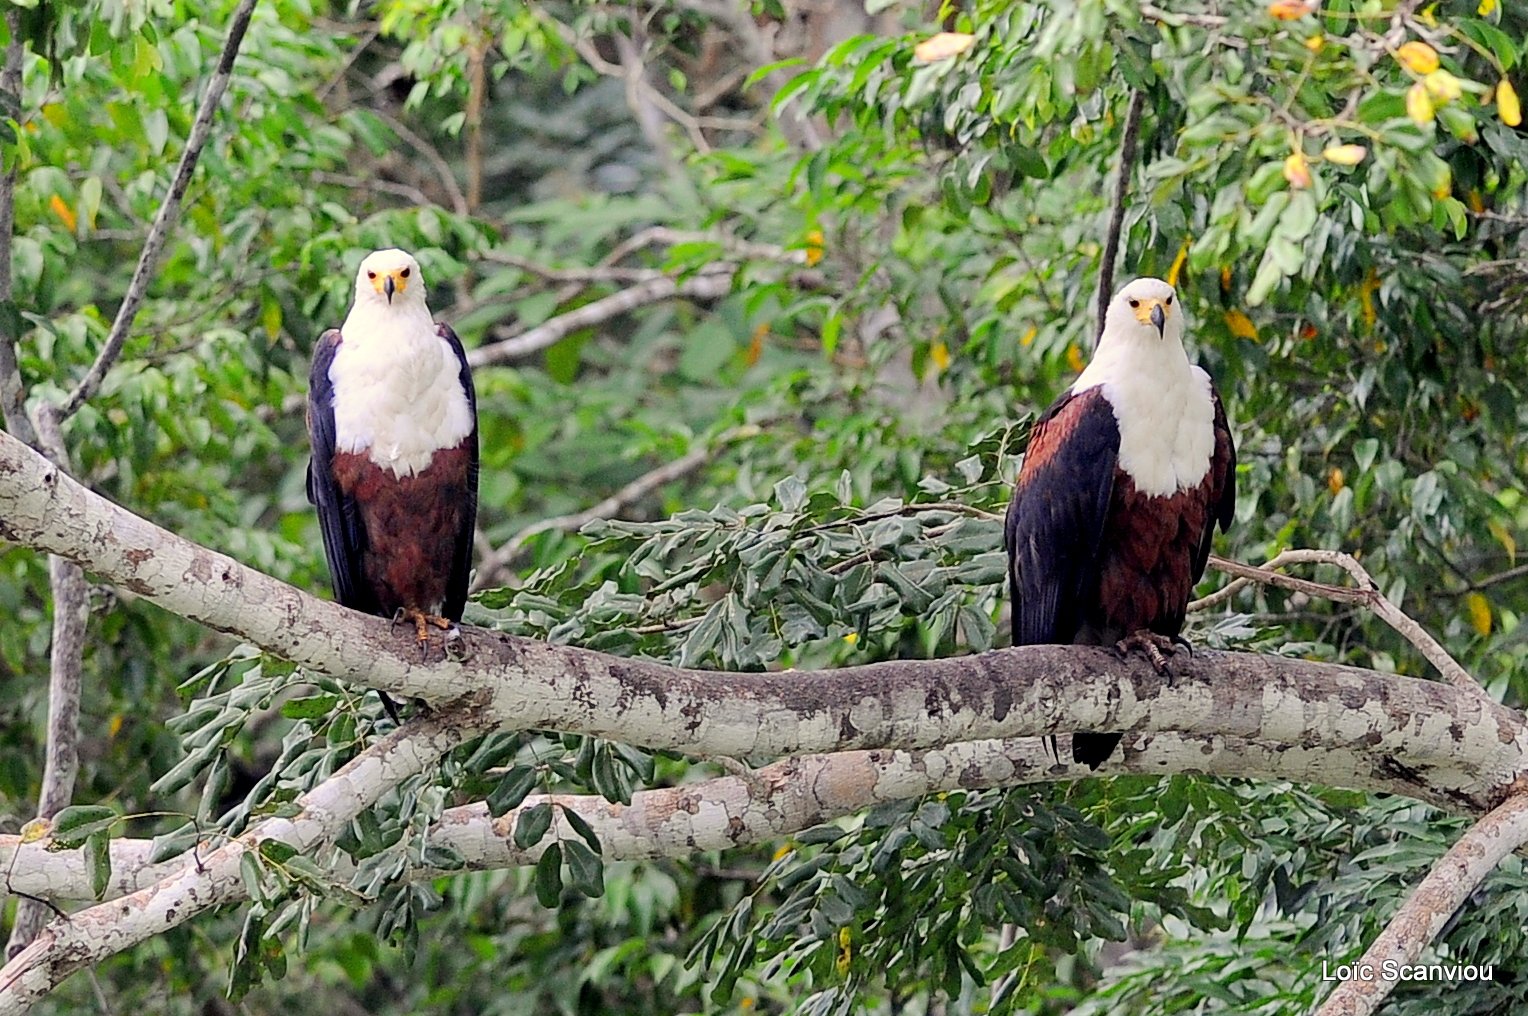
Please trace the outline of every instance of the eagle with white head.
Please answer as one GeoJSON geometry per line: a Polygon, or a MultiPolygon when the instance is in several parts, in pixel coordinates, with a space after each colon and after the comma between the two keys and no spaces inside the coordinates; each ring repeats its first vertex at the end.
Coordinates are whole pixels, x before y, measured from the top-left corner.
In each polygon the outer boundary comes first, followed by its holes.
{"type": "MultiPolygon", "coordinates": [[[[1184,316],[1173,286],[1154,278],[1136,278],[1110,301],[1095,355],[1077,379],[1035,423],[1006,518],[1005,543],[1009,559],[1013,644],[1091,644],[1143,649],[1161,674],[1183,626],[1190,593],[1205,569],[1215,524],[1227,530],[1235,509],[1235,448],[1221,400],[1207,372],[1190,363],[1183,345],[1184,316]]],[[[1096,769],[1119,744],[1121,733],[1074,733],[1072,758],[1096,769]]]]}
{"type": "Polygon", "coordinates": [[[354,301],[341,327],[324,332],[316,345],[310,376],[308,427],[312,452],[307,478],[308,499],[316,506],[336,600],[352,609],[414,623],[420,647],[428,644],[430,627],[447,630],[460,620],[468,589],[477,502],[478,440],[474,386],[462,344],[448,325],[433,322],[418,262],[404,250],[375,250],[362,260],[356,277],[354,301]]]}

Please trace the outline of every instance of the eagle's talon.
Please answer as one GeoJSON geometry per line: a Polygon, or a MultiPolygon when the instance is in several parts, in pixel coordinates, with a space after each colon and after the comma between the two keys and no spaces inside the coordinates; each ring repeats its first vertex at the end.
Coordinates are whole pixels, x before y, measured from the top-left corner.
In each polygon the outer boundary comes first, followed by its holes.
{"type": "Polygon", "coordinates": [[[1172,681],[1173,675],[1166,658],[1177,651],[1177,639],[1146,630],[1139,630],[1118,641],[1114,647],[1121,656],[1128,656],[1131,649],[1137,649],[1144,653],[1158,675],[1172,681]]]}

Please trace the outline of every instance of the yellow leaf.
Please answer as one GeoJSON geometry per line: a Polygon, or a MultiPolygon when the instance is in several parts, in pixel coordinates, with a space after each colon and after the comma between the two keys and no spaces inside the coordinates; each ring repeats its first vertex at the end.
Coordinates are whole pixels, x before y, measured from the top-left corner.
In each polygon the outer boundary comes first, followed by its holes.
{"type": "Polygon", "coordinates": [[[124,716],[120,713],[113,713],[109,719],[108,724],[108,739],[113,739],[119,734],[124,722],[124,716]]]}
{"type": "Polygon", "coordinates": [[[1325,160],[1339,165],[1348,166],[1356,165],[1366,157],[1367,150],[1366,146],[1355,144],[1331,145],[1323,151],[1322,155],[1325,160]]]}
{"type": "Polygon", "coordinates": [[[1256,341],[1258,337],[1258,330],[1255,324],[1245,313],[1238,309],[1229,309],[1224,314],[1224,319],[1229,331],[1236,337],[1256,341]]]}
{"type": "Polygon", "coordinates": [[[1190,248],[1191,238],[1186,238],[1181,246],[1170,267],[1165,280],[1170,286],[1177,287],[1180,273],[1186,261],[1190,248]]]}
{"type": "Polygon", "coordinates": [[[1471,211],[1477,214],[1482,213],[1485,209],[1483,199],[1479,191],[1473,188],[1466,194],[1466,202],[1471,211]]]}
{"type": "Polygon", "coordinates": [[[1480,17],[1489,17],[1495,10],[1497,6],[1497,0],[1481,0],[1476,11],[1480,17]]]}
{"type": "Polygon", "coordinates": [[[1312,52],[1320,52],[1324,47],[1325,43],[1324,34],[1318,33],[1307,38],[1304,42],[1305,47],[1312,52]]]}
{"type": "Polygon", "coordinates": [[[1509,80],[1503,78],[1499,83],[1496,90],[1496,95],[1499,115],[1504,124],[1513,127],[1519,126],[1522,122],[1521,106],[1518,95],[1509,80]]]}
{"type": "Polygon", "coordinates": [[[1343,470],[1338,467],[1332,467],[1328,473],[1327,483],[1330,493],[1334,496],[1341,492],[1345,486],[1345,476],[1343,470]]]}
{"type": "Polygon", "coordinates": [[[1422,75],[1429,74],[1439,68],[1439,58],[1437,53],[1429,44],[1416,40],[1404,44],[1398,48],[1395,54],[1396,59],[1413,72],[1422,75]]]}
{"type": "Polygon", "coordinates": [[[1267,7],[1269,14],[1274,18],[1280,20],[1297,20],[1315,11],[1319,5],[1317,0],[1276,0],[1267,7]]]}
{"type": "Polygon", "coordinates": [[[49,201],[49,208],[66,226],[69,231],[74,232],[77,224],[77,215],[58,194],[53,194],[49,201]]]}
{"type": "Polygon", "coordinates": [[[1075,344],[1070,344],[1067,349],[1066,354],[1067,363],[1072,370],[1080,373],[1084,366],[1083,358],[1079,349],[1075,344]]]}
{"type": "Polygon", "coordinates": [[[1360,292],[1362,315],[1366,331],[1373,331],[1377,318],[1373,295],[1381,285],[1376,271],[1371,268],[1360,288],[1360,292]]]}
{"type": "Polygon", "coordinates": [[[765,339],[769,331],[769,323],[763,323],[756,327],[752,335],[749,347],[745,355],[745,362],[750,366],[757,364],[762,355],[765,339]]]}
{"type": "Polygon", "coordinates": [[[794,845],[787,841],[776,848],[773,854],[773,860],[778,861],[794,849],[794,845]]]}
{"type": "Polygon", "coordinates": [[[1430,72],[1424,76],[1423,82],[1429,93],[1433,98],[1441,102],[1447,102],[1456,100],[1460,98],[1462,91],[1459,80],[1449,72],[1440,69],[1430,72]]]}
{"type": "Polygon", "coordinates": [[[1305,189],[1311,186],[1312,178],[1306,158],[1301,152],[1294,152],[1287,157],[1283,165],[1283,174],[1285,178],[1294,189],[1305,189]]]}
{"type": "Polygon", "coordinates": [[[24,844],[33,843],[43,839],[50,835],[52,827],[51,819],[36,818],[29,821],[22,826],[20,833],[20,842],[24,844]]]}
{"type": "Polygon", "coordinates": [[[1020,338],[1021,346],[1027,347],[1032,344],[1038,333],[1038,327],[1031,325],[1020,338]]]}
{"type": "Polygon", "coordinates": [[[849,632],[843,636],[843,641],[852,646],[857,644],[859,637],[857,632],[849,632]]]}
{"type": "Polygon", "coordinates": [[[1515,566],[1516,562],[1516,540],[1510,530],[1499,520],[1493,519],[1487,522],[1487,528],[1490,534],[1503,546],[1507,553],[1511,564],[1515,566]]]}
{"type": "Polygon", "coordinates": [[[1435,116],[1435,107],[1426,87],[1422,82],[1418,81],[1408,89],[1406,97],[1406,110],[1409,117],[1419,125],[1424,125],[1433,121],[1435,116]]]}
{"type": "Polygon", "coordinates": [[[950,351],[943,341],[936,341],[930,348],[929,352],[930,358],[937,370],[941,374],[947,370],[951,361],[950,351]]]}
{"type": "Polygon", "coordinates": [[[1492,612],[1489,602],[1484,595],[1478,592],[1471,592],[1466,597],[1466,604],[1470,618],[1471,624],[1478,635],[1486,636],[1491,633],[1493,621],[1492,612]]]}
{"type": "Polygon", "coordinates": [[[840,977],[847,976],[850,969],[852,957],[852,935],[850,930],[847,926],[841,928],[838,934],[838,954],[836,960],[836,968],[840,977]]]}
{"type": "Polygon", "coordinates": [[[822,259],[824,250],[823,234],[820,229],[812,229],[806,234],[805,259],[806,263],[809,267],[817,265],[822,259]]]}
{"type": "Polygon", "coordinates": [[[927,63],[949,58],[965,52],[974,44],[975,37],[969,33],[951,32],[940,32],[917,44],[914,48],[914,56],[916,60],[927,63]]]}

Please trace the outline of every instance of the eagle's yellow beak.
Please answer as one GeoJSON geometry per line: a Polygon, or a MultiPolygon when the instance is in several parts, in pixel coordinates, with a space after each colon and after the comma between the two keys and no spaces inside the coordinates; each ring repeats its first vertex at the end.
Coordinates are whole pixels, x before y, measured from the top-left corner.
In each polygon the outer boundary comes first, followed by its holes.
{"type": "Polygon", "coordinates": [[[408,280],[408,269],[396,269],[371,276],[372,284],[376,292],[385,296],[391,304],[395,292],[402,292],[407,288],[408,280]]]}
{"type": "Polygon", "coordinates": [[[1157,298],[1145,298],[1132,308],[1137,319],[1141,324],[1152,323],[1161,335],[1164,329],[1166,313],[1167,312],[1162,300],[1157,298]]]}

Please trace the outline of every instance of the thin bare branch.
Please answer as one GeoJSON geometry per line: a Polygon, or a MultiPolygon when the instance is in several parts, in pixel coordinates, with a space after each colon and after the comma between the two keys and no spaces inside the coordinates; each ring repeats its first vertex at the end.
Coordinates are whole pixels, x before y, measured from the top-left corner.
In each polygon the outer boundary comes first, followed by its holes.
{"type": "Polygon", "coordinates": [[[469,204],[456,179],[453,171],[435,146],[412,130],[399,118],[388,112],[380,103],[372,107],[371,112],[384,122],[387,126],[430,164],[434,177],[444,190],[451,207],[457,215],[469,215],[469,204]]]}
{"type": "Polygon", "coordinates": [[[664,277],[643,282],[550,319],[539,325],[468,352],[468,360],[472,367],[520,359],[543,350],[576,331],[604,322],[636,309],[677,297],[700,300],[717,299],[731,292],[734,272],[727,270],[696,275],[680,280],[664,277]]]}
{"type": "Polygon", "coordinates": [[[1427,630],[1384,596],[1371,576],[1355,558],[1345,552],[1314,549],[1294,549],[1282,552],[1263,566],[1249,566],[1211,555],[1209,563],[1219,571],[1238,576],[1238,580],[1216,593],[1191,603],[1189,609],[1200,609],[1228,599],[1240,588],[1237,583],[1256,582],[1299,591],[1332,600],[1362,604],[1414,646],[1452,685],[1488,699],[1485,689],[1442,646],[1427,630]],[[1274,572],[1274,568],[1300,563],[1333,565],[1346,571],[1357,583],[1357,589],[1347,589],[1294,578],[1274,572]]]}
{"type": "Polygon", "coordinates": [[[1123,129],[1112,210],[1100,265],[1096,305],[1097,309],[1096,335],[1101,337],[1105,322],[1105,313],[1112,297],[1115,265],[1121,244],[1125,209],[1131,179],[1134,173],[1140,123],[1145,102],[1145,92],[1133,89],[1123,129]]]}
{"type": "Polygon", "coordinates": [[[1528,842],[1528,794],[1520,793],[1507,799],[1470,829],[1437,862],[1354,967],[1354,975],[1339,985],[1319,1009],[1316,1016],[1371,1016],[1396,987],[1403,968],[1413,963],[1480,883],[1506,856],[1528,842]]]}
{"type": "Polygon", "coordinates": [[[542,533],[551,531],[572,532],[595,520],[615,517],[631,505],[643,499],[656,490],[697,470],[708,462],[728,443],[760,432],[757,426],[735,428],[712,443],[703,446],[643,474],[602,500],[579,512],[543,519],[524,528],[480,562],[473,589],[489,588],[503,581],[502,573],[516,563],[529,540],[542,533]]]}
{"type": "Polygon", "coordinates": [[[648,281],[666,277],[662,270],[645,268],[627,268],[614,265],[570,268],[555,268],[541,264],[533,259],[502,250],[488,250],[481,254],[481,259],[520,269],[552,282],[584,284],[599,283],[619,283],[624,284],[648,281]]]}
{"type": "Polygon", "coordinates": [[[133,275],[103,347],[87,373],[59,406],[60,418],[67,419],[98,391],[107,373],[120,354],[165,244],[179,214],[181,202],[211,130],[213,118],[229,82],[234,63],[256,5],[256,0],[242,0],[232,16],[218,64],[208,83],[171,185],[150,229],[133,275]]]}

